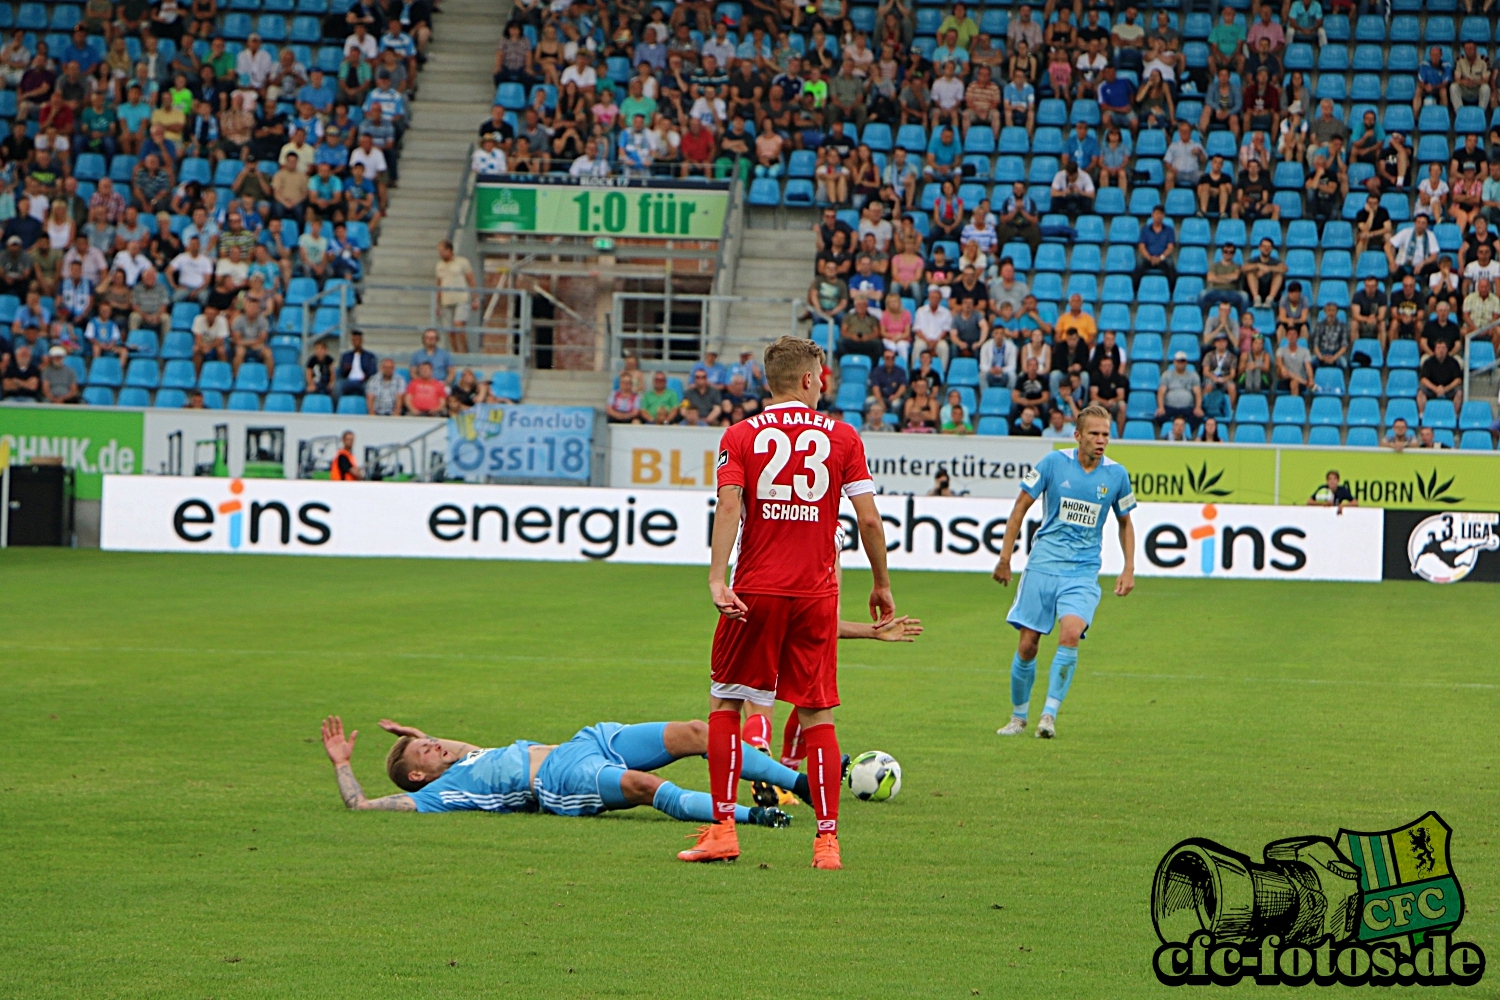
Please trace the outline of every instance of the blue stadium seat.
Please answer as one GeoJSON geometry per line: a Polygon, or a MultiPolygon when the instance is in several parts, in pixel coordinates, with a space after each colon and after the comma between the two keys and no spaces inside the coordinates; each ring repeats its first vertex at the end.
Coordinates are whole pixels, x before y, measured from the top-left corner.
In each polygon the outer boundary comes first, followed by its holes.
{"type": "Polygon", "coordinates": [[[790,153],[787,163],[786,176],[790,178],[810,179],[815,177],[816,155],[814,151],[804,149],[802,150],[794,150],[790,153]]]}
{"type": "Polygon", "coordinates": [[[322,34],[320,20],[315,16],[297,16],[293,18],[289,36],[290,42],[311,45],[316,45],[320,43],[322,34]]]}
{"type": "MultiPolygon", "coordinates": [[[[1360,16],[1355,26],[1354,37],[1357,42],[1382,42],[1386,40],[1386,25],[1382,16],[1371,14],[1360,16]]],[[[1416,32],[1416,18],[1410,18],[1411,24],[1411,38],[1397,38],[1394,33],[1395,29],[1394,22],[1392,40],[1400,40],[1415,41],[1417,37],[1416,32]]],[[[1397,21],[1404,20],[1397,17],[1397,21]]]]}
{"type": "Polygon", "coordinates": [[[104,355],[93,360],[89,367],[87,385],[94,386],[117,387],[121,386],[123,382],[123,372],[119,358],[113,355],[104,355]]]}
{"type": "Polygon", "coordinates": [[[1305,182],[1305,178],[1302,164],[1298,161],[1282,161],[1277,164],[1273,174],[1273,184],[1277,189],[1301,190],[1305,182]]]}
{"type": "Polygon", "coordinates": [[[991,415],[981,415],[976,426],[976,433],[981,436],[1006,436],[1010,433],[1005,416],[991,415]]]}
{"type": "Polygon", "coordinates": [[[1324,253],[1319,268],[1319,277],[1326,279],[1339,279],[1350,280],[1353,275],[1353,265],[1349,252],[1345,250],[1329,250],[1324,253]]]}
{"type": "Polygon", "coordinates": [[[1348,394],[1352,399],[1363,398],[1378,399],[1383,393],[1379,370],[1374,368],[1356,368],[1351,372],[1348,390],[1348,394]]]}
{"type": "Polygon", "coordinates": [[[860,137],[862,143],[870,147],[873,152],[888,153],[892,151],[893,145],[892,133],[889,124],[882,122],[871,122],[866,125],[860,137]]]}
{"type": "MultiPolygon", "coordinates": [[[[1384,56],[1381,46],[1373,44],[1360,44],[1356,48],[1353,58],[1352,67],[1357,73],[1379,73],[1384,70],[1384,56]]],[[[1288,69],[1295,68],[1288,65],[1288,69]]]]}
{"type": "Polygon", "coordinates": [[[1087,274],[1098,274],[1103,269],[1100,248],[1097,244],[1091,244],[1079,243],[1073,250],[1069,264],[1070,268],[1073,272],[1087,274]]]}
{"type": "Polygon", "coordinates": [[[1190,306],[1178,306],[1174,308],[1169,328],[1173,338],[1168,351],[1169,358],[1180,348],[1189,354],[1190,359],[1197,361],[1197,355],[1186,346],[1178,341],[1178,337],[1195,338],[1202,332],[1203,320],[1201,308],[1195,303],[1190,306]]]}
{"type": "Polygon", "coordinates": [[[1174,188],[1166,193],[1164,208],[1165,214],[1173,218],[1188,216],[1192,215],[1196,210],[1196,203],[1193,191],[1185,188],[1174,188]]]}
{"type": "Polygon", "coordinates": [[[1387,404],[1384,416],[1384,426],[1389,427],[1393,425],[1398,418],[1406,420],[1409,426],[1413,428],[1418,427],[1418,416],[1416,404],[1414,398],[1401,397],[1390,399],[1387,404]]]}
{"type": "Polygon", "coordinates": [[[1265,396],[1258,394],[1247,394],[1239,395],[1234,417],[1236,423],[1266,424],[1270,422],[1270,410],[1265,396]]]}
{"type": "Polygon", "coordinates": [[[1322,425],[1339,426],[1343,424],[1344,415],[1341,401],[1333,396],[1325,395],[1314,397],[1309,415],[1309,422],[1314,425],[1322,425]]]}
{"type": "Polygon", "coordinates": [[[901,126],[897,134],[896,145],[910,152],[925,155],[927,147],[927,135],[925,129],[919,124],[906,124],[901,126]]]}
{"type": "Polygon", "coordinates": [[[83,389],[82,400],[84,404],[94,406],[114,406],[114,391],[109,387],[89,385],[83,389]]]}
{"type": "Polygon", "coordinates": [[[1492,412],[1488,403],[1480,400],[1470,400],[1465,402],[1459,416],[1458,427],[1462,430],[1487,430],[1493,422],[1492,412]]]}
{"type": "MultiPolygon", "coordinates": [[[[1429,14],[1423,32],[1423,42],[1427,44],[1449,45],[1456,40],[1456,26],[1453,18],[1448,16],[1436,16],[1429,14]]],[[[1396,37],[1393,22],[1392,41],[1404,41],[1408,39],[1396,37]]]]}
{"type": "Polygon", "coordinates": [[[1061,273],[1067,269],[1065,247],[1059,244],[1044,244],[1039,246],[1035,256],[1034,266],[1036,270],[1061,273]]]}
{"type": "Polygon", "coordinates": [[[992,154],[995,150],[995,140],[992,129],[987,125],[973,125],[964,139],[964,153],[992,154]]]}
{"type": "Polygon", "coordinates": [[[1002,128],[999,146],[999,152],[1007,154],[1017,154],[1024,155],[1030,152],[1030,139],[1025,128],[1017,126],[1007,126],[1002,128]]]}
{"type": "Polygon", "coordinates": [[[769,178],[757,178],[752,181],[747,197],[747,203],[752,206],[777,208],[780,204],[780,186],[776,179],[769,178]]]}
{"type": "Polygon", "coordinates": [[[1386,395],[1388,399],[1406,399],[1410,400],[1415,398],[1419,387],[1417,373],[1412,369],[1393,369],[1388,372],[1386,383],[1386,395]]]}
{"type": "Polygon", "coordinates": [[[1483,339],[1471,341],[1469,349],[1469,370],[1478,371],[1493,367],[1496,363],[1495,351],[1492,343],[1483,339]]]}
{"type": "Polygon", "coordinates": [[[1331,100],[1336,103],[1345,101],[1348,97],[1348,92],[1346,80],[1342,75],[1324,73],[1318,76],[1316,86],[1314,90],[1314,100],[1320,101],[1326,99],[1331,100]]]}
{"type": "Polygon", "coordinates": [[[1183,274],[1203,276],[1207,274],[1209,262],[1205,250],[1199,247],[1192,247],[1184,246],[1178,251],[1177,269],[1179,273],[1183,274]]]}
{"type": "MultiPolygon", "coordinates": [[[[1098,329],[1102,331],[1115,331],[1121,333],[1129,330],[1131,323],[1130,312],[1128,306],[1120,303],[1108,301],[1108,279],[1106,279],[1105,303],[1102,307],[1097,320],[1098,329]]],[[[1128,277],[1124,280],[1129,281],[1128,277]]]]}
{"type": "Polygon", "coordinates": [[[1420,363],[1420,356],[1417,343],[1411,340],[1396,339],[1389,344],[1385,361],[1387,367],[1394,369],[1416,369],[1420,363]]]}
{"type": "Polygon", "coordinates": [[[1068,106],[1066,102],[1059,99],[1053,98],[1039,101],[1037,107],[1035,119],[1037,126],[1047,126],[1060,127],[1068,124],[1068,106]]]}
{"type": "Polygon", "coordinates": [[[1084,243],[1101,244],[1105,242],[1105,232],[1103,218],[1097,215],[1089,214],[1079,216],[1075,222],[1074,227],[1078,234],[1075,242],[1084,243]]]}
{"type": "Polygon", "coordinates": [[[1130,365],[1129,388],[1133,391],[1141,391],[1156,392],[1160,379],[1160,371],[1157,365],[1140,361],[1136,361],[1130,365]]]}
{"type": "Polygon", "coordinates": [[[325,415],[333,413],[332,401],[328,395],[318,394],[307,394],[302,400],[300,412],[305,413],[323,414],[325,415]]]}
{"type": "Polygon", "coordinates": [[[265,393],[269,388],[269,379],[266,367],[263,363],[246,361],[241,366],[234,384],[234,390],[256,393],[265,393]]]}
{"type": "Polygon", "coordinates": [[[1163,275],[1147,274],[1141,278],[1137,290],[1138,302],[1166,305],[1171,301],[1170,289],[1167,280],[1163,275]]]}
{"type": "Polygon", "coordinates": [[[184,407],[186,403],[185,393],[180,389],[160,389],[156,393],[152,404],[154,408],[171,409],[184,407]]]}
{"type": "Polygon", "coordinates": [[[131,359],[126,373],[124,385],[144,389],[156,389],[160,383],[160,370],[155,360],[146,358],[131,359]]]}
{"type": "Polygon", "coordinates": [[[1306,404],[1301,397],[1288,395],[1277,396],[1272,412],[1272,422],[1279,425],[1286,424],[1292,424],[1300,426],[1307,422],[1306,404]]]}
{"type": "Polygon", "coordinates": [[[1121,439],[1128,441],[1155,441],[1155,435],[1153,425],[1149,419],[1127,420],[1121,439]]]}
{"type": "Polygon", "coordinates": [[[1139,158],[1160,158],[1165,155],[1168,145],[1167,133],[1160,129],[1143,129],[1136,140],[1135,155],[1139,158]]]}
{"type": "Polygon", "coordinates": [[[1288,250],[1295,249],[1315,249],[1319,247],[1319,236],[1316,223],[1308,220],[1299,220],[1292,223],[1288,226],[1285,245],[1288,250]]]}
{"type": "Polygon", "coordinates": [[[1186,39],[1206,40],[1212,31],[1214,20],[1210,14],[1203,12],[1185,13],[1183,22],[1182,35],[1186,39]]]}
{"type": "Polygon", "coordinates": [[[950,363],[947,375],[947,385],[952,386],[976,387],[980,384],[978,362],[972,358],[954,358],[950,363]]]}
{"type": "MultiPolygon", "coordinates": [[[[1132,276],[1128,272],[1132,269],[1128,266],[1119,269],[1128,273],[1113,273],[1106,276],[1102,291],[1102,302],[1112,305],[1128,304],[1134,301],[1135,295],[1132,276]]],[[[1129,248],[1121,247],[1110,247],[1110,257],[1113,262],[1117,251],[1129,252],[1129,248]]],[[[1125,325],[1115,324],[1122,328],[1128,325],[1128,321],[1125,325]]]]}
{"type": "Polygon", "coordinates": [[[156,359],[158,355],[158,343],[156,331],[143,327],[129,332],[127,339],[127,346],[131,349],[133,357],[139,359],[156,359]]]}
{"type": "Polygon", "coordinates": [[[1032,291],[1039,301],[1060,301],[1063,297],[1063,289],[1060,275],[1048,272],[1035,274],[1032,284],[1032,291]]]}
{"type": "Polygon", "coordinates": [[[1374,277],[1383,282],[1389,275],[1388,261],[1381,251],[1367,250],[1361,256],[1356,265],[1355,278],[1362,281],[1366,277],[1374,277]]]}
{"type": "Polygon", "coordinates": [[[1303,204],[1300,192],[1292,191],[1278,191],[1273,196],[1273,203],[1277,205],[1281,213],[1281,219],[1288,222],[1302,218],[1303,212],[1303,204]]]}
{"type": "Polygon", "coordinates": [[[1209,223],[1206,218],[1195,216],[1189,216],[1182,219],[1178,229],[1178,241],[1180,246],[1197,246],[1206,247],[1211,245],[1211,233],[1209,223]]]}
{"type": "MultiPolygon", "coordinates": [[[[367,409],[365,397],[355,395],[347,395],[340,398],[336,412],[341,415],[367,415],[367,409]]],[[[304,413],[305,409],[306,400],[304,400],[304,413]]],[[[319,397],[309,397],[310,399],[319,397]]]]}
{"type": "Polygon", "coordinates": [[[1414,98],[1416,91],[1416,76],[1406,73],[1392,74],[1387,77],[1385,87],[1385,99],[1389,102],[1400,102],[1404,105],[1410,102],[1414,98]]]}
{"type": "MultiPolygon", "coordinates": [[[[1132,361],[1159,363],[1164,359],[1164,355],[1161,337],[1159,332],[1138,332],[1131,343],[1129,355],[1132,361]]],[[[1136,318],[1139,325],[1140,316],[1139,311],[1136,318]]]]}
{"type": "Polygon", "coordinates": [[[1281,445],[1300,445],[1304,443],[1302,430],[1301,426],[1285,425],[1280,425],[1273,427],[1269,443],[1281,445]]]}
{"type": "MultiPolygon", "coordinates": [[[[1447,138],[1442,135],[1424,134],[1420,137],[1417,149],[1417,162],[1422,163],[1435,162],[1444,163],[1448,161],[1450,156],[1450,150],[1447,138]]],[[[1423,108],[1424,113],[1432,108],[1423,108]]]]}
{"type": "Polygon", "coordinates": [[[1313,390],[1316,396],[1342,397],[1346,390],[1343,370],[1336,366],[1328,365],[1317,368],[1315,372],[1313,390]]]}
{"type": "MultiPolygon", "coordinates": [[[[1028,170],[1027,183],[1032,184],[1041,184],[1050,185],[1059,168],[1057,159],[1050,156],[1034,156],[1028,170]]],[[[1106,210],[1100,208],[1101,213],[1106,210]]]]}
{"type": "Polygon", "coordinates": [[[1338,426],[1313,425],[1308,434],[1307,444],[1312,446],[1331,447],[1340,447],[1340,434],[1338,426]]]}
{"type": "Polygon", "coordinates": [[[1332,281],[1319,281],[1315,303],[1315,307],[1320,310],[1329,303],[1333,303],[1343,309],[1349,308],[1350,304],[1349,283],[1345,280],[1336,280],[1332,281]]]}
{"type": "Polygon", "coordinates": [[[1127,399],[1127,418],[1131,420],[1139,419],[1150,420],[1154,418],[1156,410],[1156,394],[1152,392],[1137,391],[1130,393],[1127,399]]]}
{"type": "Polygon", "coordinates": [[[783,205],[792,206],[809,207],[814,204],[815,192],[812,182],[805,179],[789,179],[782,194],[783,205]]]}
{"type": "Polygon", "coordinates": [[[252,412],[260,410],[260,396],[252,392],[240,391],[232,391],[229,395],[225,409],[233,411],[247,411],[252,412]]]}
{"type": "Polygon", "coordinates": [[[1458,446],[1460,450],[1473,451],[1492,451],[1491,438],[1488,431],[1476,430],[1468,430],[1463,432],[1458,446]]]}
{"type": "Polygon", "coordinates": [[[1452,400],[1434,399],[1427,402],[1421,414],[1422,426],[1441,429],[1455,429],[1457,425],[1457,416],[1452,400]]]}
{"type": "Polygon", "coordinates": [[[1238,150],[1238,143],[1233,134],[1227,131],[1215,131],[1208,135],[1205,145],[1205,149],[1209,156],[1224,156],[1228,165],[1233,166],[1238,150]]]}
{"type": "Polygon", "coordinates": [[[1194,276],[1180,276],[1173,289],[1173,303],[1177,305],[1195,305],[1199,303],[1205,286],[1202,278],[1194,276]]]}
{"type": "Polygon", "coordinates": [[[297,406],[295,397],[285,392],[273,392],[266,395],[264,399],[264,412],[290,413],[296,412],[297,406]]]}
{"type": "Polygon", "coordinates": [[[1007,417],[1011,409],[1011,398],[1008,390],[1000,387],[983,388],[980,398],[978,413],[981,417],[988,416],[1007,417]]]}
{"type": "MultiPolygon", "coordinates": [[[[1167,361],[1173,359],[1177,353],[1181,352],[1186,354],[1190,363],[1196,365],[1201,357],[1200,351],[1199,334],[1195,333],[1173,333],[1170,338],[1167,349],[1167,361]]],[[[1197,326],[1201,331],[1202,324],[1201,319],[1197,326]]],[[[1180,309],[1176,311],[1180,313],[1184,311],[1180,309]]]]}
{"type": "Polygon", "coordinates": [[[1263,444],[1267,443],[1265,428],[1262,424],[1242,423],[1237,422],[1234,429],[1233,442],[1239,444],[1263,444]]]}
{"type": "MultiPolygon", "coordinates": [[[[1095,198],[1094,209],[1096,213],[1102,216],[1118,216],[1126,213],[1126,204],[1124,194],[1118,187],[1109,187],[1098,191],[1095,198]]],[[[1150,214],[1148,209],[1146,214],[1150,214]]]]}
{"type": "Polygon", "coordinates": [[[1001,155],[995,163],[993,178],[999,184],[1012,184],[1018,181],[1024,182],[1026,178],[1026,164],[1020,155],[1001,155]]]}
{"type": "Polygon", "coordinates": [[[1422,107],[1417,124],[1418,130],[1425,133],[1430,132],[1437,132],[1446,133],[1450,130],[1449,109],[1443,105],[1428,105],[1422,107]]]}
{"type": "Polygon", "coordinates": [[[1348,47],[1333,45],[1319,49],[1317,69],[1320,74],[1327,73],[1346,73],[1350,67],[1350,57],[1348,47]]]}
{"type": "Polygon", "coordinates": [[[1454,129],[1458,134],[1483,134],[1486,126],[1485,112],[1481,108],[1470,106],[1462,106],[1455,110],[1454,129]]]}
{"type": "MultiPolygon", "coordinates": [[[[1289,71],[1296,70],[1306,72],[1312,70],[1314,66],[1314,54],[1312,46],[1306,43],[1292,43],[1286,47],[1284,68],[1289,71]]],[[[1373,46],[1362,46],[1366,48],[1376,48],[1373,46]]]]}
{"type": "MultiPolygon", "coordinates": [[[[1138,187],[1131,191],[1129,201],[1129,213],[1141,217],[1149,216],[1151,212],[1161,201],[1160,192],[1154,188],[1144,188],[1138,187]]],[[[1102,209],[1096,209],[1102,215],[1107,213],[1102,209]]],[[[1106,191],[1114,191],[1116,188],[1107,188],[1106,191]]]]}
{"type": "Polygon", "coordinates": [[[1377,429],[1371,427],[1351,427],[1346,434],[1345,447],[1364,447],[1373,448],[1378,446],[1379,440],[1377,429]]]}
{"type": "Polygon", "coordinates": [[[1214,246],[1221,246],[1227,243],[1239,247],[1246,246],[1247,234],[1245,223],[1242,219],[1226,218],[1219,221],[1216,227],[1213,242],[1214,246]]]}
{"type": "Polygon", "coordinates": [[[203,390],[228,391],[232,388],[232,373],[228,363],[221,361],[205,361],[198,378],[198,388],[203,390]]]}

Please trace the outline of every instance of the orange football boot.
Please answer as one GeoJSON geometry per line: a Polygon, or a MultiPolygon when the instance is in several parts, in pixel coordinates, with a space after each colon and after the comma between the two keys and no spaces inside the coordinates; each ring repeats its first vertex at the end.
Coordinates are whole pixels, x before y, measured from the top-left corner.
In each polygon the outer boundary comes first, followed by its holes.
{"type": "Polygon", "coordinates": [[[839,842],[835,833],[819,833],[815,839],[812,867],[827,870],[842,870],[839,842]]]}
{"type": "Polygon", "coordinates": [[[731,862],[737,859],[740,853],[735,824],[731,818],[717,823],[712,823],[699,828],[695,845],[678,853],[678,859],[688,862],[703,862],[722,861],[731,862]]]}

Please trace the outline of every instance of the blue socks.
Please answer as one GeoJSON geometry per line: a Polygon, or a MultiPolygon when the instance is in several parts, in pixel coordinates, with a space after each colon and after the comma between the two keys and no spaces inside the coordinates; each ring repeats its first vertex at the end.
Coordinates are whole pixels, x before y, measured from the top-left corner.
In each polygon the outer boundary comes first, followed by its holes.
{"type": "Polygon", "coordinates": [[[1027,718],[1030,697],[1035,678],[1036,660],[1022,660],[1018,651],[1013,657],[1011,669],[1011,694],[1014,716],[1023,720],[1027,718]]]}
{"type": "MultiPolygon", "coordinates": [[[[707,793],[685,790],[670,782],[663,782],[655,794],[652,805],[658,810],[678,820],[709,823],[714,821],[712,797],[707,793]]],[[[750,813],[747,806],[735,806],[735,822],[748,822],[750,813]]]]}
{"type": "Polygon", "coordinates": [[[741,770],[741,777],[748,781],[767,781],[776,786],[790,791],[795,789],[798,778],[804,776],[775,760],[760,750],[742,743],[743,755],[741,770]]]}
{"type": "Polygon", "coordinates": [[[1062,702],[1068,693],[1078,660],[1078,649],[1058,646],[1051,664],[1048,695],[1043,713],[1056,716],[1062,702]]]}

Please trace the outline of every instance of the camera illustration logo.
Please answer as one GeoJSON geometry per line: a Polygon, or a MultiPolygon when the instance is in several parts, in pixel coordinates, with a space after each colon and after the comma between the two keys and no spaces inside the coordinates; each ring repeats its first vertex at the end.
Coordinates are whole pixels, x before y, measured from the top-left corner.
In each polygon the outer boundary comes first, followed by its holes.
{"type": "Polygon", "coordinates": [[[1159,863],[1152,886],[1152,919],[1161,944],[1152,958],[1156,977],[1165,985],[1235,985],[1248,976],[1260,985],[1472,985],[1482,979],[1486,956],[1477,944],[1452,940],[1464,914],[1464,898],[1450,861],[1451,828],[1433,811],[1402,827],[1372,834],[1341,829],[1335,839],[1317,836],[1276,840],[1265,845],[1260,862],[1211,840],[1193,837],[1174,846],[1159,863]]]}

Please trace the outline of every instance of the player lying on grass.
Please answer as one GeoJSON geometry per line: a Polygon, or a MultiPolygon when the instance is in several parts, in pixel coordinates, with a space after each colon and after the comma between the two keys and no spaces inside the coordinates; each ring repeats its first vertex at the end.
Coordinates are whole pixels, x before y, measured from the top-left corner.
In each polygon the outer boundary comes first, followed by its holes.
{"type": "MultiPolygon", "coordinates": [[[[331,715],[322,722],[322,736],[345,805],[350,809],[428,812],[479,810],[494,812],[544,812],[566,816],[585,816],[647,804],[681,821],[711,822],[713,810],[709,794],[685,790],[651,772],[684,757],[705,755],[709,728],[703,721],[646,723],[633,725],[605,722],[581,730],[569,741],[554,746],[521,739],[505,747],[483,748],[461,741],[440,739],[385,718],[379,725],[399,737],[386,758],[387,774],[404,792],[368,800],[353,773],[350,763],[358,730],[345,737],[341,717],[331,715]]],[[[810,795],[807,778],[754,750],[745,752],[743,766],[746,776],[792,789],[806,801],[810,795]]],[[[789,826],[792,817],[776,808],[736,808],[736,820],[762,826],[789,826]]]]}
{"type": "Polygon", "coordinates": [[[1048,694],[1035,736],[1049,739],[1055,736],[1055,719],[1077,666],[1079,641],[1086,635],[1101,596],[1098,579],[1105,522],[1110,509],[1116,514],[1124,564],[1113,593],[1126,597],[1134,587],[1135,534],[1129,512],[1137,505],[1127,470],[1103,454],[1109,442],[1111,422],[1108,410],[1093,404],[1079,412],[1075,433],[1077,448],[1047,453],[1021,482],[1021,488],[1008,521],[993,579],[1007,587],[1012,577],[1011,558],[1030,507],[1044,496],[1044,520],[1034,539],[1023,576],[1006,621],[1019,631],[1018,651],[1013,656],[1011,682],[1013,711],[1009,723],[997,731],[1000,736],[1019,735],[1026,727],[1040,637],[1060,625],[1059,644],[1051,664],[1048,694]]]}

